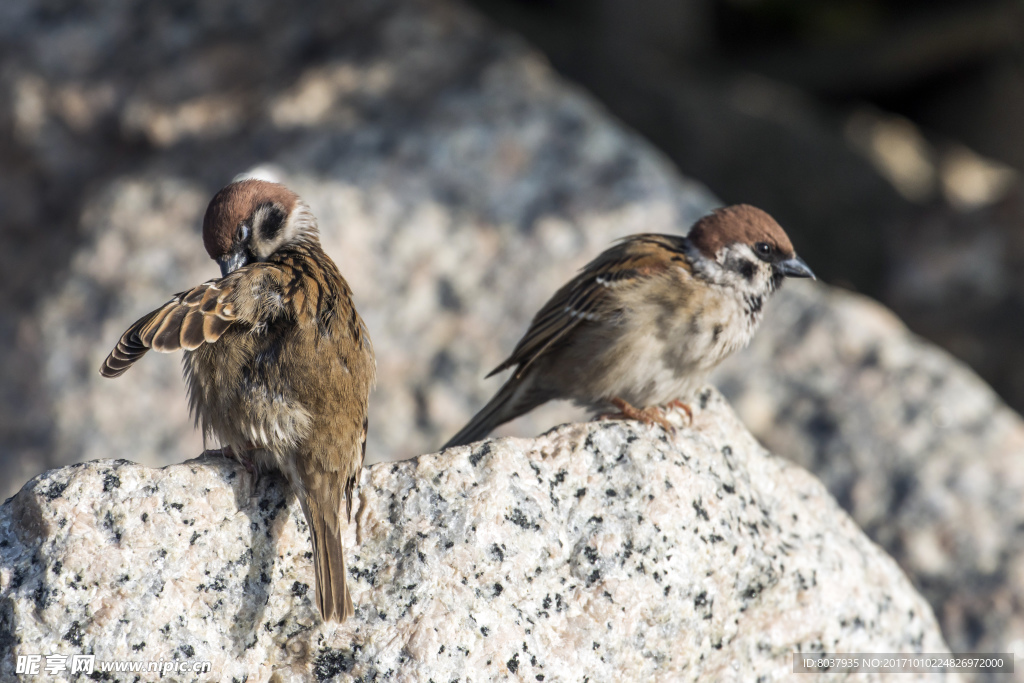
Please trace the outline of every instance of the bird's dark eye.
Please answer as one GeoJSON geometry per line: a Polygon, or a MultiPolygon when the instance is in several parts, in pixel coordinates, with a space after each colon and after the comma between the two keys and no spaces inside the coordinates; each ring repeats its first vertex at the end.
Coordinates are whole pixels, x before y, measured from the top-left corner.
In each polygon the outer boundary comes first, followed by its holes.
{"type": "Polygon", "coordinates": [[[769,243],[765,242],[759,242],[754,245],[757,254],[762,257],[767,257],[772,255],[773,249],[769,243]]]}
{"type": "Polygon", "coordinates": [[[250,233],[250,229],[247,224],[243,223],[238,228],[236,232],[236,241],[240,243],[246,241],[249,237],[250,233]]]}

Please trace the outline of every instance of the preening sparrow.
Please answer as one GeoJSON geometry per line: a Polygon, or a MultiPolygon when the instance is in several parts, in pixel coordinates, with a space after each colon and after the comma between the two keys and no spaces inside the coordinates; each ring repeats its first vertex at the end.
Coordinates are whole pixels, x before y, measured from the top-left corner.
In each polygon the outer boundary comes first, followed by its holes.
{"type": "Polygon", "coordinates": [[[717,364],[750,341],[759,323],[765,302],[786,277],[815,277],[809,267],[795,253],[787,234],[770,215],[747,204],[719,209],[697,222],[685,237],[644,233],[622,239],[587,265],[543,306],[510,356],[487,376],[512,367],[515,371],[497,393],[444,448],[478,441],[498,426],[552,399],[568,399],[598,412],[614,406],[623,416],[666,424],[657,407],[675,403],[688,411],[687,402],[717,364]]]}
{"type": "Polygon", "coordinates": [[[341,534],[343,511],[350,522],[353,494],[365,452],[368,398],[375,376],[375,360],[367,328],[354,307],[350,287],[320,245],[316,219],[299,196],[280,184],[245,179],[222,188],[211,201],[204,218],[203,239],[207,252],[220,266],[223,275],[174,296],[169,302],[138,320],[124,334],[101,368],[101,375],[117,378],[150,349],[161,352],[185,351],[183,361],[191,411],[206,436],[216,437],[224,448],[260,469],[283,472],[300,501],[312,538],[317,604],[323,619],[343,621],[354,613],[347,582],[341,534]]]}

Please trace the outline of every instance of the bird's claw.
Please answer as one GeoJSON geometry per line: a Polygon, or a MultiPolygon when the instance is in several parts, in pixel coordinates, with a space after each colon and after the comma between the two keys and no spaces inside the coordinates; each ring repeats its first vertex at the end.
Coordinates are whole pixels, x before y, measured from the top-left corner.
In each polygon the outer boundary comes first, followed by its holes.
{"type": "Polygon", "coordinates": [[[678,399],[675,399],[667,404],[667,408],[680,410],[686,415],[688,424],[693,425],[693,410],[689,405],[678,399]]]}
{"type": "Polygon", "coordinates": [[[219,449],[209,449],[203,452],[203,455],[218,456],[232,459],[240,463],[246,470],[253,479],[254,484],[259,481],[259,471],[250,454],[258,448],[250,443],[248,443],[243,451],[237,451],[231,446],[225,446],[219,449]]]}
{"type": "Polygon", "coordinates": [[[646,425],[657,424],[670,434],[675,434],[675,427],[666,418],[662,409],[656,406],[651,406],[641,409],[635,407],[621,398],[612,398],[611,403],[618,409],[618,413],[602,414],[599,419],[627,419],[636,420],[646,425]]]}

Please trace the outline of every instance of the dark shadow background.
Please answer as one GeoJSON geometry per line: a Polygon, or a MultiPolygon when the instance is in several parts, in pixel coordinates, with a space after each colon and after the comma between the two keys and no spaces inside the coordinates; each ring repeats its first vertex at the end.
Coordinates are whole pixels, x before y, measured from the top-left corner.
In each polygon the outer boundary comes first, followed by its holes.
{"type": "Polygon", "coordinates": [[[476,0],[472,3],[499,23],[515,29],[545,53],[559,72],[594,93],[614,114],[662,149],[683,173],[707,184],[725,203],[751,202],[775,214],[822,279],[879,298],[918,332],[969,363],[1019,412],[1024,406],[1024,201],[1019,174],[1024,168],[1024,4],[1010,0],[476,0]]]}

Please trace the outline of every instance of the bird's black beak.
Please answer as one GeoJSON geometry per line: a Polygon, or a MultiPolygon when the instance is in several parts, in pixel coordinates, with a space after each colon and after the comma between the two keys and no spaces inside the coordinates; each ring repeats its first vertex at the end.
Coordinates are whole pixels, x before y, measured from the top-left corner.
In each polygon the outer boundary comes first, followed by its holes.
{"type": "Polygon", "coordinates": [[[230,273],[247,264],[248,261],[245,250],[239,250],[216,259],[222,273],[222,277],[226,277],[230,273]]]}
{"type": "Polygon", "coordinates": [[[776,271],[787,277],[811,278],[813,281],[817,278],[807,264],[799,257],[795,255],[792,257],[775,264],[776,271]]]}

